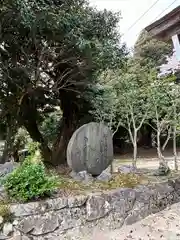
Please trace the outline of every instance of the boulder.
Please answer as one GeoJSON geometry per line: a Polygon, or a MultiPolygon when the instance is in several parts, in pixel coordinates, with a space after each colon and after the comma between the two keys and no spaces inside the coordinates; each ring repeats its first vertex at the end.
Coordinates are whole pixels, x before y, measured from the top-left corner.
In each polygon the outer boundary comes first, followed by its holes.
{"type": "Polygon", "coordinates": [[[78,173],[77,173],[73,171],[70,173],[70,175],[75,181],[79,181],[85,183],[91,183],[94,179],[91,174],[87,173],[87,171],[82,171],[78,173]]]}
{"type": "Polygon", "coordinates": [[[93,122],[92,123],[86,124],[81,127],[77,130],[76,130],[68,144],[67,153],[67,160],[68,164],[73,171],[78,173],[84,171],[86,171],[94,176],[98,176],[112,163],[113,159],[113,148],[112,133],[110,129],[102,124],[93,122]]]}
{"type": "Polygon", "coordinates": [[[129,165],[123,165],[119,167],[118,170],[119,173],[126,174],[136,173],[137,171],[137,169],[129,165]]]}
{"type": "Polygon", "coordinates": [[[112,179],[112,175],[109,173],[105,171],[104,171],[95,179],[102,182],[108,182],[112,179]]]}
{"type": "Polygon", "coordinates": [[[10,223],[5,223],[3,227],[3,234],[6,236],[10,236],[13,232],[13,225],[10,223]]]}
{"type": "Polygon", "coordinates": [[[18,163],[12,162],[7,162],[4,164],[0,164],[0,177],[4,177],[14,171],[19,165],[18,163]]]}
{"type": "Polygon", "coordinates": [[[154,173],[154,176],[166,176],[170,173],[170,169],[166,164],[162,163],[160,163],[159,166],[158,170],[154,173]]]}
{"type": "Polygon", "coordinates": [[[111,211],[111,207],[109,202],[103,195],[101,196],[91,196],[88,200],[86,205],[87,217],[87,221],[90,221],[97,220],[104,217],[111,211]]]}

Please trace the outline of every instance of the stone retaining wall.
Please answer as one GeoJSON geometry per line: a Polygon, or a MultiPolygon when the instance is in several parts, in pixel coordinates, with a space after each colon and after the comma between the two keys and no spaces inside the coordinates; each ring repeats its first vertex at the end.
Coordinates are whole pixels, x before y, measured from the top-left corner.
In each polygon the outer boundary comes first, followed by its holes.
{"type": "MultiPolygon", "coordinates": [[[[135,189],[119,189],[106,193],[102,193],[85,196],[80,196],[65,198],[50,199],[39,202],[33,202],[25,204],[16,204],[10,206],[11,213],[14,215],[13,226],[13,232],[10,239],[23,240],[27,240],[46,239],[50,240],[63,239],[64,235],[73,230],[82,231],[86,229],[92,230],[95,226],[100,229],[116,229],[121,227],[124,225],[130,225],[152,214],[162,210],[169,205],[180,201],[180,178],[152,186],[140,186],[135,189]]],[[[4,239],[0,235],[0,239],[4,239]]],[[[70,240],[74,238],[66,238],[70,240]]]]}

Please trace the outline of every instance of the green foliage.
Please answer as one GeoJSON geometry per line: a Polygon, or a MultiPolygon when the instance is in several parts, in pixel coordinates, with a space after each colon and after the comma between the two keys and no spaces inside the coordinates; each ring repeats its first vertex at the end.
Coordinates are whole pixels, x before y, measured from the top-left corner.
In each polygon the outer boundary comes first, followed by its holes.
{"type": "Polygon", "coordinates": [[[52,113],[51,113],[47,116],[46,116],[44,121],[42,122],[41,126],[41,130],[45,138],[50,145],[54,142],[58,134],[58,131],[59,121],[62,117],[62,113],[60,111],[56,111],[52,113]]]}
{"type": "Polygon", "coordinates": [[[168,42],[163,42],[151,37],[144,29],[139,36],[134,48],[134,60],[139,63],[141,67],[145,67],[149,69],[158,67],[164,63],[166,62],[167,55],[168,56],[172,54],[172,48],[171,44],[167,43],[168,42]]]}
{"type": "Polygon", "coordinates": [[[47,175],[44,165],[41,163],[35,163],[28,159],[19,167],[5,178],[4,183],[4,185],[5,189],[10,197],[15,200],[20,201],[26,202],[27,201],[32,200],[51,195],[53,191],[57,188],[57,181],[56,177],[54,177],[47,175]]]}
{"type": "Polygon", "coordinates": [[[2,202],[1,204],[0,202],[0,216],[2,216],[5,223],[6,222],[12,222],[13,216],[10,210],[10,205],[2,202]]]}
{"type": "Polygon", "coordinates": [[[94,90],[94,91],[90,93],[92,94],[90,99],[92,107],[92,111],[91,109],[90,112],[93,116],[97,122],[102,122],[106,124],[109,128],[113,129],[115,122],[117,106],[117,96],[115,91],[113,90],[113,86],[107,85],[108,84],[102,85],[103,84],[98,84],[94,90]]]}
{"type": "MultiPolygon", "coordinates": [[[[84,0],[69,0],[65,1],[51,0],[32,0],[28,1],[18,0],[6,0],[1,2],[0,20],[1,24],[0,44],[0,100],[3,118],[5,118],[9,126],[9,116],[16,120],[18,126],[24,126],[27,130],[33,141],[40,142],[42,151],[49,161],[52,155],[46,140],[50,137],[50,146],[57,134],[51,124],[52,135],[50,136],[50,130],[46,128],[50,123],[53,117],[46,120],[42,127],[45,137],[40,132],[40,126],[44,117],[49,113],[55,112],[57,106],[62,109],[64,123],[67,124],[67,130],[71,125],[75,128],[79,123],[82,116],[88,113],[90,102],[85,104],[84,95],[89,84],[92,85],[97,82],[98,76],[106,69],[114,69],[122,67],[126,58],[126,48],[120,44],[120,37],[117,28],[120,18],[119,14],[114,13],[110,11],[100,11],[95,8],[89,6],[88,1],[84,0]]],[[[66,133],[63,132],[64,136],[60,139],[67,139],[66,133]]],[[[57,122],[60,122],[61,116],[57,116],[57,122]]]]}
{"type": "Polygon", "coordinates": [[[148,87],[147,85],[146,91],[147,99],[148,97],[149,111],[150,111],[149,116],[158,128],[157,124],[162,123],[162,128],[166,127],[166,124],[169,125],[172,118],[173,120],[173,108],[172,104],[173,98],[177,99],[179,97],[174,90],[175,90],[176,86],[174,83],[174,77],[169,76],[171,77],[166,77],[158,79],[156,78],[152,79],[148,87]]]}
{"type": "Polygon", "coordinates": [[[29,135],[27,131],[23,128],[19,128],[15,136],[14,143],[14,147],[15,145],[18,149],[18,150],[26,148],[28,145],[28,144],[32,142],[32,140],[29,135]]]}
{"type": "Polygon", "coordinates": [[[33,141],[29,143],[28,146],[28,150],[30,155],[30,159],[32,159],[34,156],[37,150],[38,152],[39,150],[39,143],[37,142],[33,142],[33,141]]]}

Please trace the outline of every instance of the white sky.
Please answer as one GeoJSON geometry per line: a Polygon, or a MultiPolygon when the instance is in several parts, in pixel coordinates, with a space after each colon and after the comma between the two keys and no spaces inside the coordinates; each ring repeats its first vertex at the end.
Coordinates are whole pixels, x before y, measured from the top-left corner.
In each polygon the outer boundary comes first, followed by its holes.
{"type": "Polygon", "coordinates": [[[176,7],[180,5],[180,0],[178,0],[161,15],[160,14],[175,0],[159,0],[157,4],[134,26],[131,30],[127,31],[128,28],[143,14],[152,4],[156,2],[156,0],[89,0],[91,5],[95,6],[99,9],[103,9],[105,8],[109,10],[116,11],[121,11],[122,19],[120,23],[120,32],[125,34],[121,40],[125,41],[128,47],[133,47],[134,44],[141,30],[151,23],[164,15],[169,12],[176,7]]]}

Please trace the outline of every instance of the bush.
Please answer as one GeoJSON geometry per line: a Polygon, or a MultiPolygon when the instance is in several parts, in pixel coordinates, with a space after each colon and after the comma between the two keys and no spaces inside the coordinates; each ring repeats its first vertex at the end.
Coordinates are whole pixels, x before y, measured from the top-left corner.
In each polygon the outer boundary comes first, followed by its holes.
{"type": "Polygon", "coordinates": [[[4,204],[0,204],[0,216],[3,217],[3,222],[12,222],[13,218],[13,216],[10,210],[10,206],[6,204],[2,203],[4,204]]]}
{"type": "Polygon", "coordinates": [[[41,163],[32,162],[31,160],[27,159],[26,159],[22,165],[6,177],[4,181],[4,185],[5,189],[10,197],[18,201],[22,201],[24,202],[30,200],[34,200],[42,197],[49,196],[51,195],[53,191],[57,188],[58,185],[56,177],[50,176],[46,173],[44,165],[41,163]]]}

